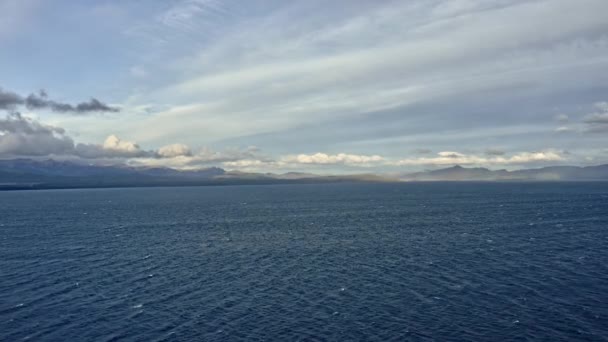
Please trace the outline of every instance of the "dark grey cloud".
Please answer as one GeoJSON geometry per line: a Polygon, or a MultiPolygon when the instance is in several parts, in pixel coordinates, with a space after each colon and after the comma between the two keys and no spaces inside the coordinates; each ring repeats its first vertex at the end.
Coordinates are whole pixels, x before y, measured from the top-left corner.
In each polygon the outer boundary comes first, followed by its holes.
{"type": "Polygon", "coordinates": [[[65,132],[62,128],[55,127],[42,124],[34,120],[23,117],[19,112],[12,112],[5,118],[0,120],[0,156],[33,156],[60,155],[71,154],[74,148],[74,142],[65,132]]]}
{"type": "Polygon", "coordinates": [[[102,112],[119,112],[119,109],[115,107],[111,107],[106,104],[101,102],[95,98],[91,98],[88,102],[83,102],[76,105],[75,110],[77,112],[95,112],[93,111],[102,112]]]}
{"type": "Polygon", "coordinates": [[[0,110],[12,110],[16,108],[16,106],[21,105],[24,103],[23,98],[17,94],[9,91],[4,91],[1,87],[0,89],[0,110]]]}
{"type": "Polygon", "coordinates": [[[63,128],[44,124],[34,119],[29,118],[16,111],[10,111],[6,117],[0,119],[0,157],[28,157],[53,156],[76,157],[86,159],[113,159],[146,158],[162,159],[167,157],[157,151],[145,150],[135,143],[123,140],[111,134],[102,144],[75,143],[63,128]]]}
{"type": "Polygon", "coordinates": [[[119,108],[109,106],[95,98],[92,98],[88,101],[79,103],[75,105],[59,102],[49,99],[46,91],[42,90],[37,94],[32,93],[26,97],[23,97],[13,92],[5,91],[0,87],[0,110],[13,110],[20,106],[24,106],[30,110],[43,109],[48,109],[55,112],[64,113],[71,113],[82,114],[96,112],[120,112],[119,108]]]}
{"type": "Polygon", "coordinates": [[[121,143],[120,139],[112,146],[89,144],[75,144],[72,138],[68,136],[63,128],[43,124],[33,119],[22,116],[19,112],[12,111],[4,118],[0,119],[0,156],[19,157],[48,156],[54,155],[79,157],[87,159],[106,158],[121,158],[150,156],[155,154],[151,152],[141,150],[136,144],[121,143]]]}

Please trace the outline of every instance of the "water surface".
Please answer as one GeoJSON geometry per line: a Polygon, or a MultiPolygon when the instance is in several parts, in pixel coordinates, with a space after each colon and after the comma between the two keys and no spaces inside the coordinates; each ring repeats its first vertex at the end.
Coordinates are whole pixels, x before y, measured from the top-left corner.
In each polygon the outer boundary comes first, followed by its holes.
{"type": "Polygon", "coordinates": [[[541,184],[427,183],[423,184],[347,184],[29,191],[0,193],[0,341],[204,341],[273,340],[466,341],[607,341],[608,332],[608,183],[545,183],[541,184]]]}

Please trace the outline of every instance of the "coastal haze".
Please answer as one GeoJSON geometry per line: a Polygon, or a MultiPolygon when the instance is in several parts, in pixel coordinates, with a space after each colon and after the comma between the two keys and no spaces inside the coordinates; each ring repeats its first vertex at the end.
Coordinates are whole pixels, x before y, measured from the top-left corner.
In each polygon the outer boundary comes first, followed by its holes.
{"type": "Polygon", "coordinates": [[[0,341],[607,341],[608,254],[608,0],[338,0],[334,1],[230,0],[158,0],[140,1],[0,0],[0,341]]]}

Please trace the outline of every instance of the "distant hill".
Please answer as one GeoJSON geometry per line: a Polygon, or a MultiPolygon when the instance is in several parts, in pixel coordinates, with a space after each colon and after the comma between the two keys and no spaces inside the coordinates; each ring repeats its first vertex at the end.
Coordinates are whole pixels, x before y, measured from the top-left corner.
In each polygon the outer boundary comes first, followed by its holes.
{"type": "Polygon", "coordinates": [[[85,164],[68,161],[17,159],[12,160],[0,160],[0,189],[29,188],[65,188],[94,187],[127,186],[185,185],[212,180],[216,176],[223,175],[225,170],[215,167],[191,171],[182,171],[169,168],[137,168],[124,165],[112,166],[105,166],[85,164]]]}
{"type": "Polygon", "coordinates": [[[283,174],[263,173],[250,173],[235,171],[227,171],[216,167],[194,170],[179,170],[161,167],[133,167],[125,165],[106,166],[86,164],[70,161],[18,159],[11,160],[0,160],[0,190],[23,189],[104,187],[175,186],[241,184],[312,183],[341,182],[373,182],[395,180],[371,174],[336,176],[321,176],[308,173],[302,173],[292,172],[283,174]]]}
{"type": "Polygon", "coordinates": [[[532,169],[525,169],[513,171],[501,170],[492,170],[485,168],[466,168],[457,165],[452,167],[436,170],[404,174],[398,177],[400,180],[407,181],[507,181],[511,180],[528,181],[585,181],[608,180],[608,164],[603,165],[583,167],[571,166],[555,166],[532,169]]]}
{"type": "Polygon", "coordinates": [[[329,175],[325,176],[308,173],[294,172],[280,174],[272,173],[257,173],[230,171],[215,167],[195,170],[179,170],[162,167],[135,167],[124,165],[102,166],[70,161],[18,159],[0,161],[0,190],[23,189],[106,187],[177,186],[206,185],[253,184],[286,184],[309,183],[424,181],[591,181],[608,180],[608,164],[604,165],[583,167],[569,166],[557,166],[513,171],[501,170],[492,170],[485,168],[467,168],[459,166],[421,172],[401,174],[393,177],[373,174],[339,175],[329,175]]]}

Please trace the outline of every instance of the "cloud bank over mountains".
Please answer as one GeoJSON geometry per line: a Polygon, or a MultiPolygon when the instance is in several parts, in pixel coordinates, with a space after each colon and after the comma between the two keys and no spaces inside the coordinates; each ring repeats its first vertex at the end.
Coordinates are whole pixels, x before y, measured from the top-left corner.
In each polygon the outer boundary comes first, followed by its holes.
{"type": "Polygon", "coordinates": [[[131,163],[139,165],[162,166],[169,166],[177,168],[198,168],[207,166],[211,164],[235,161],[252,158],[268,161],[260,156],[258,149],[251,147],[241,150],[231,148],[221,152],[217,152],[204,148],[194,154],[188,145],[180,144],[172,144],[161,147],[157,150],[145,150],[136,143],[122,139],[114,135],[109,135],[101,144],[87,143],[75,143],[73,138],[69,136],[63,128],[42,124],[37,120],[26,117],[17,112],[13,112],[0,120],[0,159],[29,157],[60,158],[81,158],[90,162],[113,163],[131,163]]]}
{"type": "Polygon", "coordinates": [[[26,117],[13,111],[0,121],[0,159],[30,157],[78,159],[106,164],[128,164],[138,166],[164,166],[180,169],[194,169],[215,166],[254,171],[273,170],[281,170],[316,167],[340,167],[382,170],[384,168],[407,166],[484,165],[527,165],[531,163],[560,162],[567,160],[560,151],[521,152],[510,156],[493,152],[485,156],[446,151],[440,152],[434,157],[422,157],[399,159],[376,155],[340,153],[334,154],[322,153],[285,155],[274,158],[264,154],[257,148],[252,146],[244,149],[226,149],[222,151],[213,151],[205,147],[195,152],[188,145],[177,143],[163,146],[156,150],[146,150],[136,143],[122,139],[114,135],[110,135],[101,144],[83,143],[75,143],[73,138],[69,136],[63,128],[43,124],[34,119],[26,117]]]}
{"type": "Polygon", "coordinates": [[[37,156],[60,155],[70,154],[74,147],[74,143],[72,139],[66,135],[64,129],[42,124],[35,120],[29,119],[24,117],[18,113],[11,113],[5,118],[0,120],[0,156],[37,156]]]}

